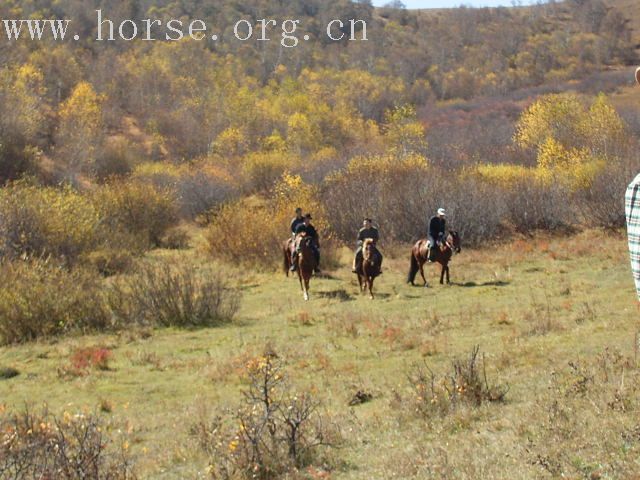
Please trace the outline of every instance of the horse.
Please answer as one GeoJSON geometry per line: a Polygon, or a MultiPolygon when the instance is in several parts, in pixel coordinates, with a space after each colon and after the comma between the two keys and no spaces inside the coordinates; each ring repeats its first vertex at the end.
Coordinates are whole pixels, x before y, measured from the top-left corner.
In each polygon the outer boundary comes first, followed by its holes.
{"type": "Polygon", "coordinates": [[[317,267],[317,263],[313,248],[313,238],[308,236],[304,233],[299,234],[296,240],[298,247],[298,254],[297,258],[298,266],[297,270],[301,288],[302,289],[305,301],[309,301],[309,283],[314,271],[317,267]]]}
{"type": "Polygon", "coordinates": [[[290,268],[292,264],[292,254],[295,247],[295,241],[293,238],[289,238],[283,242],[282,246],[283,260],[283,265],[284,271],[287,277],[289,276],[290,268]]]}
{"type": "Polygon", "coordinates": [[[360,289],[363,294],[368,288],[369,292],[369,297],[372,301],[374,299],[373,288],[373,284],[376,277],[380,275],[381,267],[381,260],[375,247],[375,243],[373,239],[368,238],[364,240],[362,247],[363,259],[357,273],[360,289]]]}
{"type": "MultiPolygon", "coordinates": [[[[440,278],[440,284],[443,284],[445,275],[447,284],[450,284],[449,268],[448,264],[454,253],[461,253],[460,236],[456,231],[449,231],[441,248],[434,246],[430,247],[436,249],[433,261],[439,263],[442,267],[440,278]]],[[[421,239],[413,246],[410,259],[411,263],[407,281],[412,285],[414,285],[415,278],[418,271],[419,271],[424,282],[424,286],[428,288],[428,284],[424,274],[424,265],[428,260],[428,239],[421,239]]]]}

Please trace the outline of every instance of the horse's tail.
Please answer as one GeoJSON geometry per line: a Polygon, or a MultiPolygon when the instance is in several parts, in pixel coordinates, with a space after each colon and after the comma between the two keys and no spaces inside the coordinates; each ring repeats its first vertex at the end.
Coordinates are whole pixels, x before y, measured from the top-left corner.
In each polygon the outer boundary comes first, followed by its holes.
{"type": "Polygon", "coordinates": [[[288,276],[291,265],[290,253],[289,242],[285,242],[284,246],[283,247],[283,268],[286,275],[288,276]]]}
{"type": "Polygon", "coordinates": [[[419,271],[419,267],[418,262],[413,252],[414,251],[412,251],[410,259],[410,268],[407,280],[408,283],[414,283],[416,275],[419,271]]]}

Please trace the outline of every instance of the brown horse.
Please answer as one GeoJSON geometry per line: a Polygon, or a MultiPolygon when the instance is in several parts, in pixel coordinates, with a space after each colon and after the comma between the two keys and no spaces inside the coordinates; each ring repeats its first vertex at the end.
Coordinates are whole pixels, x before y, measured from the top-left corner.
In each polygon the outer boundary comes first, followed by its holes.
{"type": "MultiPolygon", "coordinates": [[[[460,242],[460,237],[456,231],[450,231],[440,248],[433,246],[436,250],[434,257],[436,262],[440,264],[442,268],[440,279],[440,284],[444,283],[445,273],[447,284],[450,283],[448,264],[454,253],[460,253],[461,249],[460,242]]],[[[428,241],[425,239],[421,239],[413,246],[411,254],[411,264],[407,282],[414,286],[415,277],[419,270],[424,282],[424,287],[428,286],[424,273],[424,265],[428,260],[428,250],[427,245],[428,241]]]]}
{"type": "Polygon", "coordinates": [[[293,251],[295,247],[295,241],[293,238],[289,238],[282,244],[283,262],[283,266],[285,273],[287,277],[289,276],[290,268],[292,264],[292,257],[293,251]]]}
{"type": "Polygon", "coordinates": [[[373,300],[374,299],[373,288],[373,284],[376,277],[380,275],[381,267],[380,255],[377,254],[374,239],[369,238],[364,240],[362,248],[363,255],[363,259],[357,273],[360,288],[363,293],[368,289],[369,291],[369,298],[373,300]]]}
{"type": "Polygon", "coordinates": [[[309,237],[303,232],[295,239],[298,247],[298,254],[297,258],[298,266],[297,270],[301,288],[302,289],[305,301],[309,301],[309,283],[317,264],[313,248],[313,238],[309,237]]]}

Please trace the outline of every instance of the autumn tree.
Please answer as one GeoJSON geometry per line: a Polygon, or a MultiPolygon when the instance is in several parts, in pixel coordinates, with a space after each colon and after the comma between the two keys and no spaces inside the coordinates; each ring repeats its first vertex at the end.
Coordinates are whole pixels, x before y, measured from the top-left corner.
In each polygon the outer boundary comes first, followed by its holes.
{"type": "Polygon", "coordinates": [[[56,136],[58,144],[57,156],[63,161],[67,169],[67,173],[73,175],[81,171],[92,172],[98,151],[104,136],[102,120],[102,105],[104,97],[97,94],[88,82],[80,82],[73,90],[68,99],[61,104],[59,111],[59,124],[56,136]]]}

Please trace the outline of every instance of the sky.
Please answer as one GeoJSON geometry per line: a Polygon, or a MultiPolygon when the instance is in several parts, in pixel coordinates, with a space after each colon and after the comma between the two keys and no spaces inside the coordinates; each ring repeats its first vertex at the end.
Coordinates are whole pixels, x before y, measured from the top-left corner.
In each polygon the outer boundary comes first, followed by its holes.
{"type": "MultiPolygon", "coordinates": [[[[456,7],[462,4],[469,6],[479,7],[494,6],[511,6],[512,4],[511,0],[402,0],[407,8],[433,8],[456,7]]],[[[381,6],[389,2],[389,0],[373,0],[373,4],[377,6],[381,6]]],[[[534,1],[528,0],[523,0],[521,4],[534,3],[534,1]]]]}

